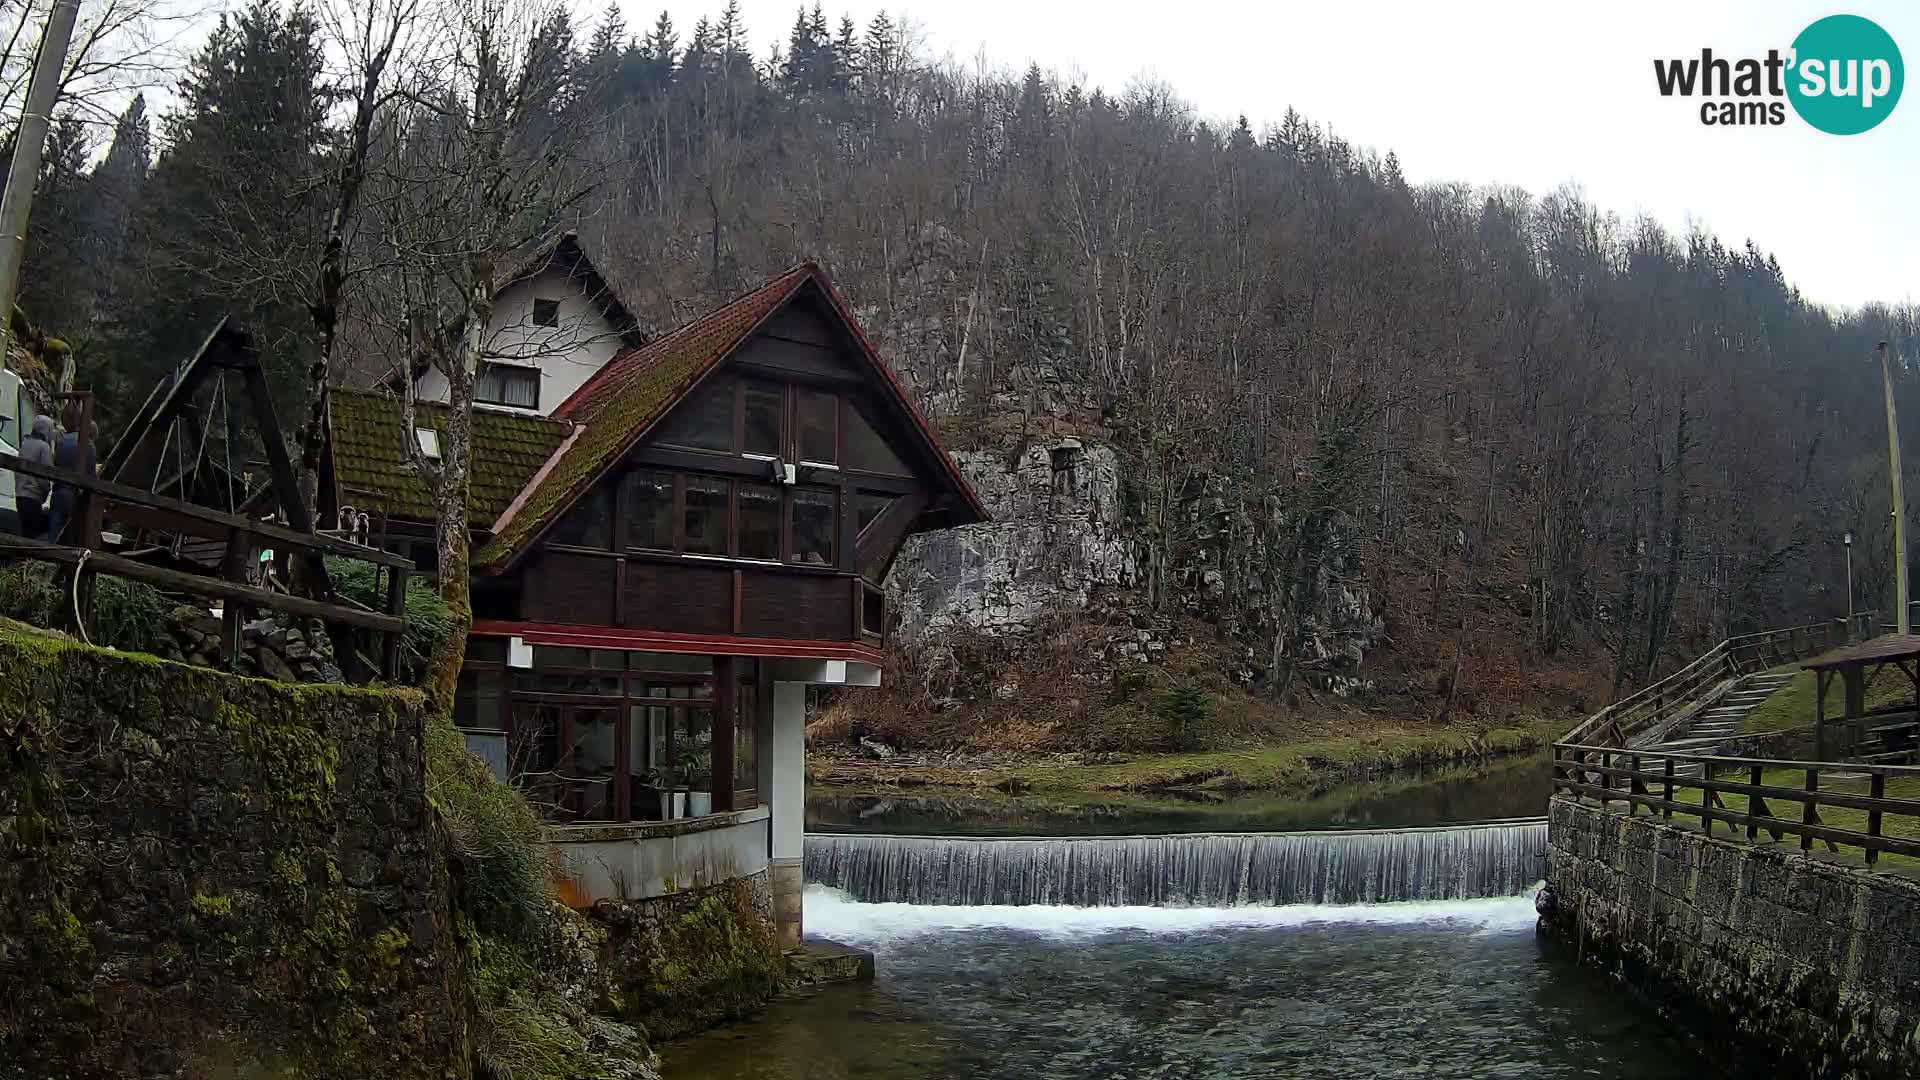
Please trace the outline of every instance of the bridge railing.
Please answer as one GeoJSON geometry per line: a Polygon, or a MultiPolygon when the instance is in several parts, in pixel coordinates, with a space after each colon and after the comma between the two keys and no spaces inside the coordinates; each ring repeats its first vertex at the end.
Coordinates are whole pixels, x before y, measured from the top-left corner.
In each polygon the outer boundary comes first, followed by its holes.
{"type": "Polygon", "coordinates": [[[1698,710],[1723,683],[1740,676],[1816,656],[1869,633],[1876,612],[1857,613],[1851,621],[1840,619],[1738,636],[1724,640],[1686,666],[1595,713],[1565,736],[1563,743],[1626,746],[1636,736],[1698,710]]]}
{"type": "Polygon", "coordinates": [[[1857,848],[1870,867],[1884,854],[1920,859],[1920,766],[1843,764],[1672,753],[1594,745],[1556,744],[1553,750],[1554,792],[1597,802],[1603,808],[1622,802],[1629,817],[1645,810],[1668,821],[1697,819],[1708,836],[1721,824],[1730,837],[1756,841],[1764,831],[1777,841],[1793,835],[1805,851],[1818,841],[1834,853],[1857,848]]]}

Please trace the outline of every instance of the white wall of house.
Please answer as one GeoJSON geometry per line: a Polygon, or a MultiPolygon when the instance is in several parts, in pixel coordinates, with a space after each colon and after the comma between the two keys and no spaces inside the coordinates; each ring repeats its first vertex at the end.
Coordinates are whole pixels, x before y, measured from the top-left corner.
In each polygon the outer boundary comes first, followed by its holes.
{"type": "MultiPolygon", "coordinates": [[[[615,355],[622,345],[617,329],[587,295],[582,282],[569,278],[562,270],[550,269],[508,286],[498,294],[487,337],[486,360],[540,369],[540,388],[536,412],[547,416],[615,355]],[[558,300],[558,326],[548,327],[533,323],[536,299],[558,300]]],[[[416,382],[416,393],[420,400],[446,402],[449,387],[443,373],[430,369],[416,382]]]]}

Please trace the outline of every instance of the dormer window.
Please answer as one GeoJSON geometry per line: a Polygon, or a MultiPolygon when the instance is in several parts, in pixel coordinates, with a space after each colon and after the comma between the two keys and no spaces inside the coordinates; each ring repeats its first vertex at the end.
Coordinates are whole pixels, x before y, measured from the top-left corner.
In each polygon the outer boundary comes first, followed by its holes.
{"type": "Polygon", "coordinates": [[[538,409],[540,372],[535,368],[495,363],[483,363],[475,384],[475,403],[525,409],[538,409]]]}
{"type": "Polygon", "coordinates": [[[560,303],[558,299],[537,298],[533,300],[532,315],[532,322],[535,326],[546,327],[558,327],[560,323],[560,303]]]}

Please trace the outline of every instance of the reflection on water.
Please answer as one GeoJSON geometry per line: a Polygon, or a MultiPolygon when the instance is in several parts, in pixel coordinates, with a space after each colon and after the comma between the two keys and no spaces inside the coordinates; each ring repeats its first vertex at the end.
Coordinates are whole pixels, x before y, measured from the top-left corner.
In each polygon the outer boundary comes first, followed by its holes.
{"type": "Polygon", "coordinates": [[[1507,899],[1358,907],[1137,908],[953,907],[857,904],[815,887],[806,898],[809,931],[876,950],[878,977],[873,985],[836,987],[772,1006],[763,1018],[667,1047],[666,1074],[673,1080],[839,1080],[891,1078],[1305,1078],[1422,1077],[1629,1078],[1698,1080],[1709,1067],[1605,979],[1543,949],[1534,936],[1530,899],[1507,899]]]}
{"type": "Polygon", "coordinates": [[[1173,832],[1260,831],[1336,828],[1398,828],[1544,815],[1551,786],[1550,760],[1541,755],[1480,769],[1457,769],[1425,774],[1403,774],[1370,783],[1344,785],[1334,791],[1307,798],[1255,792],[1227,796],[1195,793],[1182,797],[1126,793],[997,795],[882,792],[857,792],[832,788],[810,788],[806,798],[809,831],[945,835],[1116,835],[1173,832]]]}

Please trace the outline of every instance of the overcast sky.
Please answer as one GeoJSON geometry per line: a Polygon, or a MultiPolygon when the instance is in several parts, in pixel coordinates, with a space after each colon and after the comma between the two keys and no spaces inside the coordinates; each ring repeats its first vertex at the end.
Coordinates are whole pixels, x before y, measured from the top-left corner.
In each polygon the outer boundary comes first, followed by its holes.
{"type": "MultiPolygon", "coordinates": [[[[846,11],[862,26],[881,7],[909,17],[936,53],[1009,70],[1040,67],[1116,91],[1141,74],[1167,82],[1205,116],[1247,115],[1256,129],[1279,119],[1290,105],[1358,145],[1397,152],[1410,179],[1515,184],[1539,195],[1569,181],[1581,186],[1591,201],[1624,217],[1648,211],[1677,230],[1696,220],[1735,246],[1749,238],[1779,256],[1789,278],[1815,301],[1839,305],[1920,297],[1920,89],[1907,93],[1889,118],[1870,132],[1852,137],[1825,136],[1791,115],[1783,127],[1716,129],[1699,123],[1698,100],[1662,99],[1654,87],[1652,59],[1696,55],[1704,45],[1733,58],[1787,49],[1800,30],[1819,17],[1844,11],[1874,19],[1901,45],[1908,67],[1920,63],[1920,3],[1867,0],[1839,8],[1819,3],[1687,0],[1598,4],[1349,0],[1261,4],[1208,0],[1145,4],[1122,0],[984,0],[903,7],[862,0],[825,6],[832,24],[846,11]]],[[[715,14],[725,0],[620,0],[631,31],[641,33],[664,5],[684,38],[700,16],[715,14]]],[[[740,0],[759,58],[792,27],[796,0],[740,0]]]]}

